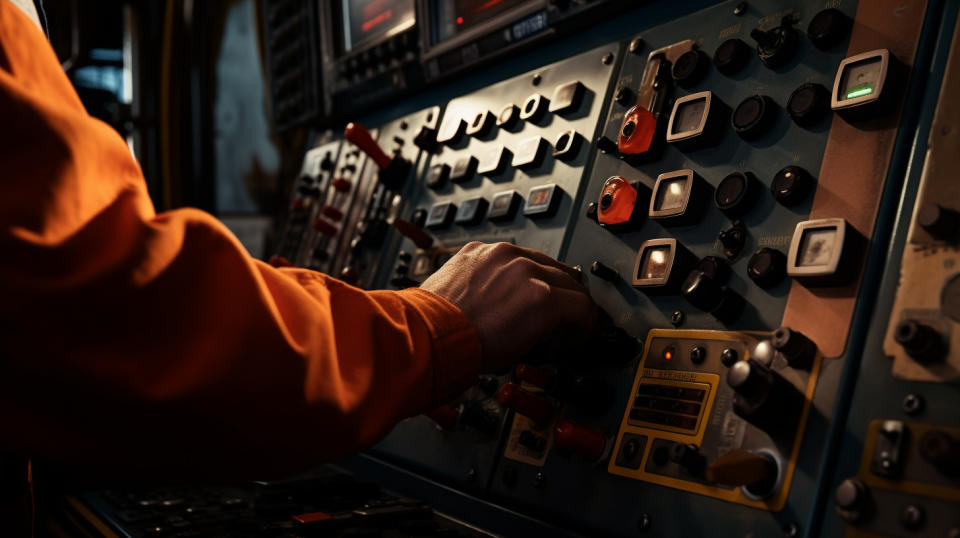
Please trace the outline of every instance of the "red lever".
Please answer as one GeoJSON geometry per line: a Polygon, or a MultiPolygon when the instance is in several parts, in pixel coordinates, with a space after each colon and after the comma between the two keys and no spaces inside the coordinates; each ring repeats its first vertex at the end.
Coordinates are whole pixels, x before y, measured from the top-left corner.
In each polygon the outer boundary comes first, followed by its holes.
{"type": "Polygon", "coordinates": [[[344,135],[346,139],[357,146],[376,162],[377,166],[382,170],[387,168],[390,163],[392,158],[385,153],[374,140],[367,129],[359,123],[351,122],[346,127],[344,131],[344,135]]]}
{"type": "Polygon", "coordinates": [[[335,226],[319,218],[314,218],[312,222],[312,227],[316,230],[322,234],[329,236],[335,236],[338,232],[338,228],[335,226]]]}
{"type": "Polygon", "coordinates": [[[403,235],[411,239],[418,248],[423,249],[427,249],[431,247],[433,243],[433,238],[419,227],[408,221],[398,218],[393,220],[393,226],[403,235]]]}
{"type": "Polygon", "coordinates": [[[498,399],[501,404],[514,410],[519,413],[528,417],[539,424],[544,424],[548,422],[553,412],[553,407],[549,400],[543,398],[521,388],[514,383],[504,383],[498,392],[498,399]]]}
{"type": "Polygon", "coordinates": [[[560,420],[554,428],[554,440],[556,445],[578,454],[589,460],[597,460],[603,455],[606,442],[605,436],[596,431],[567,420],[560,420]]]}

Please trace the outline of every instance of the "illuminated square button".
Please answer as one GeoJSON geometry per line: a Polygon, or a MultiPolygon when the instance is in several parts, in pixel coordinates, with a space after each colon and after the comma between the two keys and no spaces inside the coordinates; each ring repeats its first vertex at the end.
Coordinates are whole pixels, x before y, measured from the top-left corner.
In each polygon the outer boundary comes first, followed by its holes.
{"type": "Polygon", "coordinates": [[[719,141],[730,113],[728,108],[719,98],[709,91],[705,91],[688,95],[676,100],[670,118],[667,130],[666,141],[684,150],[692,150],[714,145],[719,141]]]}
{"type": "Polygon", "coordinates": [[[531,218],[536,218],[549,217],[555,212],[562,194],[562,190],[555,184],[548,184],[532,188],[529,192],[524,211],[524,215],[531,218]]]}
{"type": "Polygon", "coordinates": [[[697,174],[689,169],[683,169],[661,174],[657,179],[650,201],[648,214],[651,219],[658,220],[667,225],[682,225],[694,223],[702,216],[705,202],[708,198],[709,185],[697,174]]]}
{"type": "Polygon", "coordinates": [[[450,180],[455,183],[464,183],[472,179],[476,172],[478,160],[471,155],[466,155],[456,161],[450,173],[450,180]]]}
{"type": "Polygon", "coordinates": [[[802,284],[809,286],[820,286],[839,285],[848,282],[859,268],[858,241],[859,234],[842,218],[828,218],[804,221],[797,224],[790,246],[787,259],[787,274],[802,284]]]}
{"type": "Polygon", "coordinates": [[[508,221],[513,219],[519,207],[520,196],[513,190],[498,193],[494,195],[488,214],[488,220],[495,222],[499,222],[508,221]]]}
{"type": "Polygon", "coordinates": [[[580,107],[585,91],[584,85],[579,81],[574,81],[557,86],[550,101],[549,112],[562,115],[574,112],[580,107]]]}
{"type": "Polygon", "coordinates": [[[846,58],[841,63],[836,74],[831,99],[831,108],[848,118],[853,117],[857,118],[880,114],[887,104],[891,102],[895,78],[892,74],[898,65],[896,58],[886,49],[878,49],[846,58]]]}
{"type": "Polygon", "coordinates": [[[453,203],[447,202],[441,202],[432,206],[428,214],[425,224],[426,227],[432,229],[441,229],[449,227],[456,213],[456,207],[453,203]]]}
{"type": "Polygon", "coordinates": [[[512,162],[513,166],[522,169],[528,169],[537,167],[542,163],[545,152],[546,142],[541,136],[535,136],[521,141],[518,146],[512,162]]]}
{"type": "Polygon", "coordinates": [[[663,238],[645,241],[641,246],[636,257],[632,282],[633,286],[640,289],[649,294],[670,293],[676,293],[680,284],[694,267],[696,263],[696,257],[674,238],[663,238]]]}
{"type": "Polygon", "coordinates": [[[481,158],[476,170],[479,174],[491,176],[500,174],[504,172],[506,164],[510,157],[510,151],[502,145],[492,146],[481,158]]]}
{"type": "Polygon", "coordinates": [[[487,200],[481,197],[477,197],[466,200],[462,202],[456,212],[454,222],[462,226],[476,225],[481,221],[487,208],[488,204],[487,200]]]}

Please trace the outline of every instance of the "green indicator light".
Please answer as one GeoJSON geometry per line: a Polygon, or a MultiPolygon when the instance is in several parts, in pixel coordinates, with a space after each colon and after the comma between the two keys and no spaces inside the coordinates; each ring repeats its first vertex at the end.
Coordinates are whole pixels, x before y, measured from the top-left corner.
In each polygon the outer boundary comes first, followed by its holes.
{"type": "Polygon", "coordinates": [[[871,94],[873,92],[873,88],[869,86],[865,86],[860,88],[852,90],[846,94],[846,99],[851,99],[871,94]]]}

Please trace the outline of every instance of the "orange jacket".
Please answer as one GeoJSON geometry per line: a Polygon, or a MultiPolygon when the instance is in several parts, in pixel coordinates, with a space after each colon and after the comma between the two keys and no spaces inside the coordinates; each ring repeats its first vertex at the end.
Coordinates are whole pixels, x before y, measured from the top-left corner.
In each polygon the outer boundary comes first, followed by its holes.
{"type": "Polygon", "coordinates": [[[250,257],[230,232],[213,217],[194,208],[155,214],[141,171],[118,133],[87,114],[42,33],[10,2],[0,0],[0,425],[0,448],[70,464],[144,473],[249,477],[258,473],[287,472],[354,452],[376,442],[398,421],[449,399],[475,377],[480,365],[480,342],[475,330],[454,305],[424,290],[365,292],[319,273],[298,269],[276,269],[250,257]]]}

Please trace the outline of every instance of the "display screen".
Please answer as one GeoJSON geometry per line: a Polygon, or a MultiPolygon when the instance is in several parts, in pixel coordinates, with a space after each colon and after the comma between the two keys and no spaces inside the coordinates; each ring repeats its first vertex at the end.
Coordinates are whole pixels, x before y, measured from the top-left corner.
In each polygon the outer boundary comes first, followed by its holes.
{"type": "Polygon", "coordinates": [[[675,134],[679,134],[699,130],[702,118],[704,116],[706,107],[706,97],[685,102],[679,105],[674,118],[671,131],[675,134]]]}
{"type": "Polygon", "coordinates": [[[361,45],[375,41],[379,38],[395,34],[411,27],[415,21],[414,0],[342,0],[342,5],[344,36],[344,50],[349,51],[361,45]]]}
{"type": "Polygon", "coordinates": [[[520,5],[527,3],[530,0],[436,0],[429,3],[434,10],[433,17],[434,30],[433,35],[433,43],[439,43],[461,34],[466,31],[484,23],[520,5]]]}
{"type": "Polygon", "coordinates": [[[816,228],[805,230],[803,234],[797,255],[796,265],[799,267],[818,266],[829,265],[833,256],[836,247],[837,229],[832,227],[826,228],[816,228]]]}
{"type": "Polygon", "coordinates": [[[685,185],[688,179],[686,176],[661,181],[657,189],[654,205],[654,211],[666,211],[683,209],[685,205],[685,195],[684,197],[685,185]]]}
{"type": "Polygon", "coordinates": [[[658,247],[652,247],[645,250],[639,273],[636,277],[640,280],[646,280],[650,279],[659,280],[664,279],[668,276],[668,272],[670,256],[670,246],[660,246],[658,247]]]}
{"type": "Polygon", "coordinates": [[[882,58],[878,56],[871,58],[865,59],[847,66],[839,90],[839,100],[848,100],[873,94],[877,88],[882,67],[882,58]]]}

